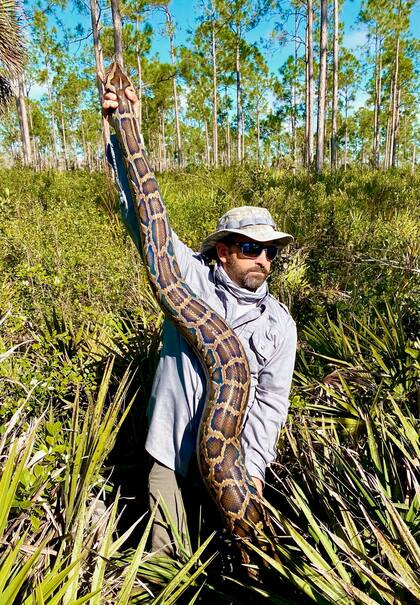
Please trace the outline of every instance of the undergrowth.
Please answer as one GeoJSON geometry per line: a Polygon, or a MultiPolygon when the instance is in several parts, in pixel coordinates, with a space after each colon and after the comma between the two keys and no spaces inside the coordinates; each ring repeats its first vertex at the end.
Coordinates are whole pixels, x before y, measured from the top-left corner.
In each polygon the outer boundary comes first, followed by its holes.
{"type": "Polygon", "coordinates": [[[150,292],[140,260],[119,219],[115,189],[103,175],[84,172],[63,173],[4,170],[0,171],[0,599],[1,603],[50,604],[103,603],[246,602],[407,605],[420,597],[418,580],[412,570],[419,566],[419,366],[419,175],[395,171],[350,170],[316,176],[249,166],[222,171],[197,170],[162,175],[159,180],[174,229],[185,242],[197,250],[203,237],[215,228],[217,217],[238,204],[264,205],[273,213],[279,228],[296,236],[294,244],[280,255],[270,278],[270,290],[288,305],[298,325],[299,345],[290,415],[279,440],[279,458],[270,477],[271,489],[268,493],[278,534],[278,561],[261,552],[256,560],[266,559],[264,584],[256,587],[228,568],[215,567],[213,537],[194,555],[184,552],[178,561],[150,558],[147,553],[147,517],[137,522],[147,508],[145,484],[147,471],[142,445],[146,429],[145,409],[158,356],[162,316],[150,292]]]}

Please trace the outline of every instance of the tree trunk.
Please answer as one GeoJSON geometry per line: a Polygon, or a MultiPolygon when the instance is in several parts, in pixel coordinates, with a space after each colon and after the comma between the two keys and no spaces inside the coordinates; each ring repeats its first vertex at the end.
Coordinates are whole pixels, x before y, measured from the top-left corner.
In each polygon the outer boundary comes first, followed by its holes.
{"type": "MultiPolygon", "coordinates": [[[[405,161],[410,159],[408,153],[409,155],[408,138],[407,126],[407,122],[405,119],[403,123],[402,137],[400,137],[401,144],[402,150],[402,159],[405,164],[407,162],[405,161]]],[[[401,117],[400,109],[399,112],[399,121],[401,117]]],[[[401,97],[400,100],[401,102],[401,97]]]]}
{"type": "Polygon", "coordinates": [[[157,168],[159,172],[162,172],[162,128],[161,111],[159,107],[158,110],[158,137],[157,142],[158,146],[157,151],[157,168]]]}
{"type": "Polygon", "coordinates": [[[47,86],[47,91],[50,107],[50,128],[51,134],[52,156],[52,164],[55,168],[57,165],[57,148],[56,133],[55,114],[53,104],[53,98],[50,80],[49,67],[48,61],[46,59],[45,63],[45,67],[47,76],[46,82],[47,86]]]}
{"type": "Polygon", "coordinates": [[[69,160],[68,153],[67,140],[64,120],[64,116],[62,100],[60,98],[61,130],[62,144],[63,150],[64,160],[64,164],[66,171],[69,167],[69,160]]]}
{"type": "Polygon", "coordinates": [[[334,29],[333,52],[333,88],[332,111],[332,123],[331,146],[331,167],[336,170],[338,163],[337,125],[338,119],[338,92],[339,58],[339,13],[338,0],[334,0],[334,29]]]}
{"type": "Polygon", "coordinates": [[[390,155],[391,133],[392,113],[393,91],[393,80],[391,80],[390,89],[390,93],[388,113],[387,122],[386,134],[385,149],[383,165],[384,169],[389,168],[390,164],[390,155]]]}
{"type": "Polygon", "coordinates": [[[396,113],[394,133],[393,141],[392,158],[392,167],[396,167],[398,163],[397,159],[398,159],[397,155],[398,145],[398,134],[400,123],[400,116],[401,94],[401,88],[398,87],[397,98],[396,113]]]}
{"type": "Polygon", "coordinates": [[[393,78],[393,86],[391,122],[389,148],[389,162],[388,166],[395,166],[396,161],[395,154],[398,117],[399,105],[398,101],[399,93],[398,76],[399,78],[399,60],[400,38],[399,33],[397,36],[395,56],[395,64],[393,78]]]}
{"type": "MultiPolygon", "coordinates": [[[[138,43],[136,48],[137,66],[137,74],[138,82],[137,91],[137,95],[139,102],[138,111],[139,129],[142,133],[143,111],[143,72],[141,62],[141,49],[138,43]]],[[[137,15],[136,20],[137,33],[139,33],[139,18],[137,15]]]]}
{"type": "Polygon", "coordinates": [[[141,57],[139,49],[137,52],[137,59],[138,81],[138,88],[137,93],[139,102],[138,109],[138,113],[139,131],[142,132],[142,116],[143,112],[142,103],[142,72],[141,57]]]}
{"type": "Polygon", "coordinates": [[[277,141],[277,152],[276,156],[275,165],[278,169],[279,168],[281,164],[281,139],[279,134],[277,141]]]}
{"type": "Polygon", "coordinates": [[[227,166],[231,167],[231,145],[230,128],[229,115],[227,115],[227,128],[226,132],[227,146],[227,166]]]}
{"type": "Polygon", "coordinates": [[[173,81],[173,88],[174,104],[176,127],[176,144],[177,162],[180,169],[183,165],[183,158],[182,143],[180,125],[179,111],[177,91],[177,85],[175,63],[174,34],[174,27],[171,13],[167,7],[164,8],[167,22],[168,33],[170,45],[171,64],[172,64],[174,70],[173,81]]]}
{"type": "Polygon", "coordinates": [[[120,10],[119,5],[119,0],[111,0],[112,17],[113,25],[114,46],[115,58],[122,68],[124,66],[123,50],[122,39],[122,27],[120,10]]]}
{"type": "Polygon", "coordinates": [[[91,146],[89,141],[87,144],[87,161],[88,171],[90,172],[92,171],[91,158],[91,146]]]}
{"type": "Polygon", "coordinates": [[[81,128],[82,144],[84,160],[83,161],[83,165],[86,165],[87,163],[87,148],[83,124],[82,122],[81,128]]]}
{"type": "Polygon", "coordinates": [[[161,171],[162,171],[166,170],[167,166],[166,142],[165,122],[164,115],[164,111],[162,107],[160,111],[161,127],[161,171]]]}
{"type": "MultiPolygon", "coordinates": [[[[142,91],[143,87],[142,86],[142,73],[141,50],[139,45],[137,45],[136,50],[137,65],[138,79],[138,85],[137,94],[139,103],[138,106],[138,114],[139,130],[142,134],[142,119],[143,109],[142,104],[143,106],[142,91]]],[[[139,21],[138,16],[136,19],[137,29],[138,31],[139,21]]]]}
{"type": "Polygon", "coordinates": [[[242,144],[241,149],[241,160],[244,160],[245,156],[245,129],[244,114],[242,111],[241,122],[241,140],[242,144]]]}
{"type": "Polygon", "coordinates": [[[385,169],[389,168],[390,164],[390,152],[391,130],[391,108],[392,100],[391,100],[393,95],[392,90],[392,81],[391,84],[391,95],[389,113],[387,121],[386,138],[385,146],[384,161],[384,167],[385,169]]]}
{"type": "Polygon", "coordinates": [[[260,114],[258,105],[257,104],[256,117],[256,128],[257,148],[257,164],[259,167],[260,163],[260,114]]]}
{"type": "Polygon", "coordinates": [[[96,146],[96,170],[98,171],[100,170],[101,162],[101,146],[102,145],[98,144],[96,146]]]}
{"type": "Polygon", "coordinates": [[[48,88],[48,93],[50,105],[50,116],[51,132],[52,154],[52,164],[55,168],[58,162],[57,151],[57,140],[55,118],[55,114],[53,106],[52,92],[49,86],[48,88]]]}
{"type": "Polygon", "coordinates": [[[306,67],[307,71],[306,76],[306,107],[305,138],[306,164],[308,168],[312,165],[313,159],[313,112],[314,98],[313,83],[314,79],[313,64],[313,11],[312,0],[307,0],[307,63],[306,67]]]}
{"type": "MultiPolygon", "coordinates": [[[[40,159],[37,147],[36,137],[32,134],[30,138],[30,144],[31,152],[33,160],[33,164],[36,170],[40,169],[39,168],[39,163],[40,159]]],[[[27,109],[27,112],[29,128],[29,132],[33,134],[33,126],[32,109],[30,104],[26,107],[26,103],[25,106],[27,109]]]]}
{"type": "Polygon", "coordinates": [[[316,163],[316,169],[319,174],[322,171],[324,163],[324,150],[325,128],[326,95],[327,77],[327,24],[328,0],[321,0],[321,12],[320,35],[320,64],[319,75],[318,98],[317,136],[316,163]]]}
{"type": "Polygon", "coordinates": [[[294,18],[294,70],[291,94],[292,92],[291,124],[292,136],[292,158],[293,166],[296,167],[297,140],[296,123],[296,117],[297,113],[296,109],[297,103],[296,86],[297,66],[298,56],[297,58],[298,44],[297,36],[298,34],[298,11],[295,9],[294,18]]]}
{"type": "Polygon", "coordinates": [[[236,78],[236,85],[237,107],[237,161],[240,163],[242,160],[242,135],[241,131],[242,127],[242,110],[241,87],[241,77],[240,54],[240,41],[238,37],[236,44],[236,60],[235,64],[236,78]]]}
{"type": "Polygon", "coordinates": [[[206,167],[210,167],[210,162],[211,164],[210,157],[210,150],[209,137],[207,121],[208,120],[204,120],[205,141],[205,163],[206,167]]]}
{"type": "MultiPolygon", "coordinates": [[[[100,27],[97,6],[97,0],[90,0],[91,18],[93,37],[95,62],[96,66],[96,78],[98,93],[100,104],[102,107],[103,95],[104,89],[102,79],[104,75],[103,53],[100,41],[100,27]]],[[[102,134],[104,159],[106,156],[106,150],[110,137],[110,130],[109,125],[106,119],[102,116],[102,134]]],[[[104,164],[107,168],[107,164],[104,160],[104,164]]]]}
{"type": "Polygon", "coordinates": [[[347,169],[348,159],[348,106],[349,104],[348,91],[346,87],[345,100],[345,125],[344,146],[344,167],[345,171],[347,169]]]}
{"type": "MultiPolygon", "coordinates": [[[[144,111],[141,113],[144,113],[147,126],[147,135],[148,147],[151,148],[152,146],[152,136],[150,128],[149,114],[149,110],[147,102],[146,101],[143,105],[143,107],[144,111]]],[[[155,143],[154,145],[155,153],[155,158],[157,158],[156,147],[155,143]]],[[[155,136],[155,141],[157,140],[155,136]]]]}
{"type": "Polygon", "coordinates": [[[213,164],[216,168],[219,164],[218,151],[218,123],[217,119],[218,115],[217,96],[217,66],[215,30],[214,21],[212,23],[212,53],[213,75],[213,164]]]}
{"type": "Polygon", "coordinates": [[[382,81],[381,83],[382,68],[381,39],[377,31],[375,41],[375,54],[376,58],[375,65],[375,93],[374,116],[374,126],[373,149],[373,155],[374,165],[378,168],[380,165],[380,130],[379,125],[381,102],[381,93],[382,81]]]}
{"type": "Polygon", "coordinates": [[[18,78],[18,93],[16,97],[16,103],[22,146],[23,163],[26,167],[32,164],[32,159],[30,135],[27,112],[26,108],[25,91],[22,74],[18,78]]]}

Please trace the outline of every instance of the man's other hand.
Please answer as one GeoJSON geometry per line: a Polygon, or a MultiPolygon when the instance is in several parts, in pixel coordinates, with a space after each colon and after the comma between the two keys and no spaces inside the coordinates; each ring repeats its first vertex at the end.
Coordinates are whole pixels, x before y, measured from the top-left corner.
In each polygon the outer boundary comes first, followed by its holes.
{"type": "Polygon", "coordinates": [[[257,492],[260,497],[262,497],[263,493],[263,489],[264,485],[263,481],[259,478],[255,477],[251,477],[254,484],[257,490],[257,492]]]}

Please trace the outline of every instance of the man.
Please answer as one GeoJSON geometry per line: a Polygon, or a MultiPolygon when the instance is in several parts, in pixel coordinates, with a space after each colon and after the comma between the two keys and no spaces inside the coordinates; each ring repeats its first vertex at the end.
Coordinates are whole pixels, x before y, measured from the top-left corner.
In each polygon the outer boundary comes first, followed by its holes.
{"type": "MultiPolygon", "coordinates": [[[[277,230],[270,213],[265,208],[244,206],[230,210],[219,219],[216,230],[203,241],[200,253],[193,252],[173,234],[175,255],[183,277],[193,291],[224,318],[231,326],[243,344],[249,363],[251,375],[251,388],[241,436],[247,469],[260,495],[263,490],[266,467],[274,460],[279,431],[285,421],[289,404],[288,400],[296,350],[296,326],[286,308],[269,294],[266,280],[277,252],[293,240],[292,236],[277,230]]],[[[199,360],[169,319],[164,322],[162,350],[155,376],[148,408],[149,429],[145,447],[154,461],[149,477],[149,491],[151,504],[161,497],[165,502],[171,516],[182,535],[186,528],[180,487],[194,461],[197,435],[206,396],[206,378],[199,360]]],[[[122,213],[135,243],[140,250],[140,237],[126,177],[119,155],[118,144],[114,141],[111,155],[121,193],[122,213]]],[[[165,516],[159,510],[152,531],[152,550],[172,554],[171,536],[162,520],[165,516]]],[[[105,112],[116,107],[115,96],[107,92],[104,104],[105,112]]],[[[135,102],[135,95],[128,91],[128,97],[135,102]]]]}

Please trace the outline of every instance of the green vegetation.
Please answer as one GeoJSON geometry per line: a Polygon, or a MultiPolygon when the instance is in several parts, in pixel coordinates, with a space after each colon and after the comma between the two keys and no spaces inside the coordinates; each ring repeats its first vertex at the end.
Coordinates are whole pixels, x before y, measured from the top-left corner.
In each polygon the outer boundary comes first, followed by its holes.
{"type": "Polygon", "coordinates": [[[132,483],[144,472],[144,456],[137,454],[145,431],[144,409],[157,357],[162,317],[148,288],[138,254],[118,219],[115,191],[102,174],[84,172],[60,173],[17,169],[0,171],[0,603],[7,605],[160,603],[255,603],[408,605],[420,598],[420,585],[414,570],[419,569],[419,372],[420,362],[419,323],[419,175],[399,171],[347,170],[314,176],[303,172],[275,171],[251,165],[224,171],[199,170],[164,174],[159,181],[175,231],[194,248],[226,209],[243,203],[266,205],[275,216],[279,226],[297,236],[293,249],[286,251],[273,271],[270,289],[290,307],[299,327],[299,347],[289,420],[279,439],[279,463],[273,467],[268,495],[279,536],[279,562],[260,552],[255,560],[267,559],[259,587],[228,569],[221,574],[212,536],[192,557],[182,550],[178,562],[148,557],[146,546],[150,518],[137,519],[147,508],[137,507],[133,521],[124,508],[124,481],[132,483]]]}

